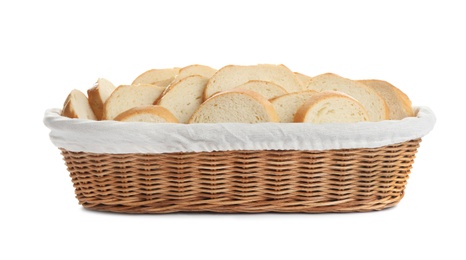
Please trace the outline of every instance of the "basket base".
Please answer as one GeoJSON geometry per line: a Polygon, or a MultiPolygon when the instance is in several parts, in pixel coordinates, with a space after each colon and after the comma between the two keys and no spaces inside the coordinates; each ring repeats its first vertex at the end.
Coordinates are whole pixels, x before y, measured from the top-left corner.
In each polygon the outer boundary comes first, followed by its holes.
{"type": "Polygon", "coordinates": [[[370,149],[351,149],[316,151],[229,151],[190,153],[148,154],[97,154],[81,152],[72,152],[61,149],[75,188],[76,197],[83,207],[90,210],[129,213],[215,212],[224,213],[256,213],[275,212],[314,213],[337,212],[363,212],[386,209],[394,206],[403,198],[405,186],[421,139],[417,139],[398,144],[370,149]]]}
{"type": "Polygon", "coordinates": [[[304,202],[297,206],[284,206],[288,204],[296,204],[296,201],[291,202],[287,201],[280,202],[272,201],[267,205],[234,205],[214,207],[210,205],[211,201],[206,202],[209,205],[187,205],[182,208],[179,204],[167,205],[161,205],[156,203],[145,205],[145,207],[140,207],[119,205],[91,204],[87,203],[81,204],[85,209],[95,211],[121,213],[144,214],[158,213],[165,214],[171,213],[194,212],[229,213],[339,213],[362,212],[378,211],[390,208],[397,205],[404,195],[385,199],[375,199],[362,205],[360,201],[337,203],[335,205],[323,206],[322,203],[308,203],[304,202]],[[278,207],[277,204],[282,205],[278,207]]]}

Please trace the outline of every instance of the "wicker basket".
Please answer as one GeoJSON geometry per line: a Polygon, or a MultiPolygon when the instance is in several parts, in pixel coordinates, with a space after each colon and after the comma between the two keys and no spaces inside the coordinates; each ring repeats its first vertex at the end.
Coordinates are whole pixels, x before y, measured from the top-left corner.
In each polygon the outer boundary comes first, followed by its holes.
{"type": "Polygon", "coordinates": [[[306,212],[310,213],[333,212],[361,212],[385,209],[396,205],[403,197],[407,182],[421,138],[417,138],[403,142],[372,148],[317,150],[246,150],[194,152],[146,153],[99,153],[69,150],[60,148],[75,188],[76,197],[82,206],[91,210],[132,213],[211,212],[243,212],[248,213],[271,212],[306,212]]]}

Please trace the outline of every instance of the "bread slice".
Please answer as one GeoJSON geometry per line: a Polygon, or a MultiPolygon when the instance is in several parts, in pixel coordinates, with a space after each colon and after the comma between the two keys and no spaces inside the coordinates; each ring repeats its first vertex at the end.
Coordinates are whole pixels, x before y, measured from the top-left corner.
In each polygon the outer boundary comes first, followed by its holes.
{"type": "Polygon", "coordinates": [[[171,77],[171,78],[164,80],[158,81],[151,84],[153,85],[157,85],[162,87],[166,87],[170,85],[174,81],[175,77],[171,77]]]}
{"type": "Polygon", "coordinates": [[[388,82],[380,80],[373,79],[371,80],[357,80],[360,82],[374,89],[378,94],[384,98],[386,102],[389,109],[389,119],[393,120],[397,120],[402,119],[406,117],[410,117],[414,116],[414,112],[412,108],[412,104],[408,96],[400,90],[388,82]]]}
{"type": "Polygon", "coordinates": [[[88,89],[87,91],[89,103],[98,121],[102,119],[103,109],[104,103],[115,89],[115,86],[109,81],[103,78],[99,78],[92,88],[88,89]]]}
{"type": "Polygon", "coordinates": [[[307,122],[316,124],[327,123],[337,123],[335,122],[346,123],[368,121],[369,117],[368,112],[362,104],[350,96],[340,92],[330,91],[325,91],[312,95],[305,104],[298,109],[294,122],[307,122]]]}
{"type": "Polygon", "coordinates": [[[134,80],[131,85],[146,84],[156,84],[161,85],[165,83],[167,85],[175,78],[179,71],[179,68],[168,68],[166,69],[152,69],[145,72],[141,74],[136,78],[134,80]]]}
{"type": "Polygon", "coordinates": [[[97,119],[89,104],[88,99],[84,93],[79,90],[75,89],[70,92],[65,101],[64,107],[63,107],[61,115],[66,117],[73,118],[84,119],[95,120],[97,119]]]}
{"type": "Polygon", "coordinates": [[[172,84],[174,84],[185,78],[189,76],[195,75],[199,75],[207,78],[211,78],[215,73],[217,70],[208,66],[196,64],[194,64],[182,68],[180,69],[178,74],[172,84]]]}
{"type": "Polygon", "coordinates": [[[389,109],[384,99],[373,89],[359,82],[330,73],[326,73],[313,77],[306,88],[310,90],[321,91],[339,91],[348,94],[357,100],[365,107],[369,114],[370,121],[376,121],[387,120],[389,117],[389,109]]]}
{"type": "Polygon", "coordinates": [[[254,91],[233,89],[217,93],[202,103],[200,107],[194,113],[188,123],[223,123],[228,122],[245,123],[278,122],[279,119],[271,103],[265,98],[254,91]]]}
{"type": "Polygon", "coordinates": [[[288,93],[287,92],[286,90],[280,86],[274,83],[266,81],[258,80],[251,80],[247,82],[238,86],[237,89],[242,89],[254,91],[260,94],[266,98],[267,99],[271,99],[288,93]]]}
{"type": "Polygon", "coordinates": [[[303,87],[300,82],[292,71],[283,65],[260,64],[258,65],[249,66],[229,65],[224,67],[219,70],[212,76],[207,85],[204,94],[204,98],[206,99],[215,93],[226,90],[232,89],[251,80],[260,80],[272,82],[280,86],[290,93],[293,92],[301,91],[303,87]]]}
{"type": "Polygon", "coordinates": [[[122,113],[115,117],[114,121],[135,122],[141,122],[164,123],[178,123],[177,118],[167,109],[161,106],[155,105],[145,106],[135,107],[128,110],[122,113]]]}
{"type": "Polygon", "coordinates": [[[197,108],[200,106],[203,101],[203,93],[206,85],[208,81],[208,78],[198,75],[193,75],[185,78],[180,81],[169,86],[166,91],[156,103],[166,108],[171,111],[180,123],[187,123],[189,119],[197,108]]]}
{"type": "Polygon", "coordinates": [[[135,107],[147,105],[153,105],[154,101],[159,97],[165,88],[160,86],[147,84],[141,84],[137,85],[122,85],[116,88],[107,100],[104,105],[102,120],[112,120],[118,115],[125,111],[135,107]]]}
{"type": "Polygon", "coordinates": [[[297,111],[310,97],[317,93],[316,91],[309,90],[303,91],[291,93],[286,94],[270,100],[282,123],[288,123],[293,122],[297,111]]]}
{"type": "Polygon", "coordinates": [[[302,84],[303,86],[307,86],[311,80],[313,78],[309,76],[298,72],[294,72],[294,73],[298,79],[302,84]]]}

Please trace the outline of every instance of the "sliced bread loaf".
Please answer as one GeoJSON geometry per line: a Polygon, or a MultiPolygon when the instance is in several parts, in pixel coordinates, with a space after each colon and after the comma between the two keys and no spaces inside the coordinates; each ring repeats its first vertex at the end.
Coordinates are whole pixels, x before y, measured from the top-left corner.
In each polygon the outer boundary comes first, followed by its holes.
{"type": "Polygon", "coordinates": [[[99,78],[92,88],[88,89],[87,91],[89,102],[90,105],[98,121],[102,119],[103,109],[104,103],[115,89],[115,86],[109,81],[103,78],[99,78]]]}
{"type": "Polygon", "coordinates": [[[170,82],[174,80],[179,71],[179,68],[169,68],[165,69],[152,69],[145,72],[141,74],[136,78],[134,80],[131,85],[146,84],[154,84],[167,86],[170,82]]]}
{"type": "Polygon", "coordinates": [[[247,90],[240,90],[234,89],[217,93],[202,103],[189,120],[189,123],[223,123],[227,122],[246,123],[275,122],[279,121],[278,117],[271,103],[266,98],[255,92],[247,90]]]}
{"type": "Polygon", "coordinates": [[[310,81],[306,88],[310,90],[321,91],[339,91],[348,94],[357,100],[365,107],[369,114],[369,121],[379,121],[389,119],[389,109],[384,99],[373,89],[359,82],[348,79],[332,73],[326,73],[313,77],[310,81]]]}
{"type": "Polygon", "coordinates": [[[128,110],[118,115],[118,116],[113,119],[117,121],[134,122],[141,122],[164,123],[178,123],[177,118],[167,109],[161,106],[155,105],[150,105],[146,106],[135,107],[128,110]]]}
{"type": "Polygon", "coordinates": [[[412,108],[412,104],[408,96],[400,90],[388,82],[380,80],[372,80],[360,80],[358,81],[374,89],[378,94],[384,98],[389,109],[389,119],[393,120],[397,120],[402,119],[406,117],[411,117],[415,115],[412,108]]]}
{"type": "Polygon", "coordinates": [[[206,99],[215,93],[226,90],[232,89],[251,80],[260,80],[272,82],[280,86],[290,93],[299,91],[303,88],[300,82],[292,71],[283,65],[259,64],[260,65],[249,66],[229,65],[222,68],[215,73],[210,79],[206,87],[204,94],[204,98],[206,99]]]}
{"type": "Polygon", "coordinates": [[[144,84],[140,84],[136,85],[122,85],[116,88],[104,104],[102,120],[111,120],[121,113],[134,107],[142,106],[147,105],[153,105],[154,101],[159,97],[165,88],[157,85],[144,84]]]}
{"type": "Polygon", "coordinates": [[[90,105],[88,99],[84,93],[79,90],[75,89],[69,93],[66,99],[61,115],[71,118],[85,119],[96,120],[97,118],[92,110],[90,105]]]}
{"type": "Polygon", "coordinates": [[[174,84],[179,81],[189,76],[195,75],[199,75],[204,77],[206,78],[210,78],[214,75],[217,70],[208,66],[196,64],[194,64],[182,68],[180,69],[178,74],[172,84],[174,84]]]}
{"type": "Polygon", "coordinates": [[[180,123],[187,123],[189,119],[197,108],[199,107],[203,100],[203,93],[206,85],[208,81],[208,78],[198,75],[193,75],[184,78],[178,82],[171,85],[167,88],[167,90],[156,103],[157,104],[166,108],[171,111],[180,123]]]}
{"type": "Polygon", "coordinates": [[[280,122],[284,123],[288,123],[293,122],[297,111],[307,100],[317,92],[310,90],[306,90],[308,91],[303,91],[291,93],[286,94],[270,100],[276,111],[280,119],[280,122]]]}
{"type": "Polygon", "coordinates": [[[344,123],[368,121],[369,117],[367,111],[362,104],[350,96],[340,92],[332,91],[325,91],[323,92],[317,93],[311,96],[305,104],[299,108],[295,116],[294,122],[308,122],[316,124],[327,123],[346,122],[344,123]]]}

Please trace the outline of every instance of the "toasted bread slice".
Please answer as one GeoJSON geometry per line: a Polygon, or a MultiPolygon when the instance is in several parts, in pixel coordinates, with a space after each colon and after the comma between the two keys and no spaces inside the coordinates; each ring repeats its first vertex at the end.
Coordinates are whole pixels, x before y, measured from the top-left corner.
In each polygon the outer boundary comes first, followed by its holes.
{"type": "Polygon", "coordinates": [[[233,89],[217,93],[202,103],[189,120],[189,123],[223,123],[227,122],[246,123],[273,122],[278,122],[279,119],[271,103],[265,98],[254,91],[233,89]]]}
{"type": "Polygon", "coordinates": [[[174,84],[185,78],[189,76],[195,75],[199,75],[204,77],[206,78],[210,78],[215,74],[217,70],[208,66],[196,64],[194,64],[182,68],[180,69],[178,74],[172,84],[174,84]]]}
{"type": "Polygon", "coordinates": [[[165,86],[167,86],[170,82],[174,80],[179,71],[179,68],[168,68],[166,69],[152,69],[145,72],[141,74],[136,78],[134,80],[131,85],[146,84],[155,84],[165,86]]]}
{"type": "Polygon", "coordinates": [[[294,122],[295,115],[298,109],[312,96],[317,93],[316,91],[309,90],[303,91],[291,93],[286,94],[270,100],[276,111],[282,123],[287,123],[294,122]]]}
{"type": "Polygon", "coordinates": [[[208,81],[208,78],[198,75],[193,75],[184,78],[180,81],[169,86],[166,91],[156,103],[166,108],[171,111],[180,123],[187,123],[192,114],[196,111],[203,101],[203,93],[206,85],[208,81]]]}
{"type": "Polygon", "coordinates": [[[90,106],[88,99],[84,93],[79,90],[75,89],[69,93],[66,99],[61,115],[71,118],[95,120],[97,119],[95,115],[90,106]]]}
{"type": "Polygon", "coordinates": [[[141,122],[164,123],[178,123],[177,118],[167,109],[161,106],[155,105],[145,106],[135,107],[128,110],[120,114],[114,118],[115,121],[134,122],[141,122]]]}
{"type": "Polygon", "coordinates": [[[118,115],[125,111],[135,107],[149,105],[153,105],[154,101],[161,95],[165,88],[160,86],[147,84],[140,84],[136,85],[122,85],[116,88],[107,100],[104,105],[102,120],[112,120],[118,115]]]}
{"type": "Polygon", "coordinates": [[[237,89],[242,89],[254,91],[260,94],[265,97],[265,98],[270,100],[271,99],[288,93],[285,89],[278,85],[274,83],[260,80],[251,80],[239,86],[238,85],[237,89]]]}
{"type": "Polygon", "coordinates": [[[414,112],[412,106],[412,104],[408,96],[400,90],[388,82],[386,81],[371,79],[373,80],[357,80],[360,82],[374,89],[378,94],[384,98],[389,109],[389,119],[393,120],[397,120],[402,119],[406,117],[410,117],[414,116],[414,112]]]}
{"type": "Polygon", "coordinates": [[[350,96],[340,92],[332,91],[326,91],[318,93],[311,96],[305,104],[299,108],[295,116],[295,122],[307,122],[316,124],[327,123],[335,123],[337,122],[346,123],[368,121],[369,117],[368,112],[360,102],[350,96]]]}
{"type": "Polygon", "coordinates": [[[206,99],[214,94],[218,92],[235,88],[251,80],[260,80],[274,83],[280,86],[290,93],[300,91],[304,88],[303,87],[300,82],[292,71],[283,65],[260,64],[258,65],[249,66],[229,65],[224,67],[217,71],[210,79],[206,87],[204,94],[204,98],[206,99]]]}
{"type": "Polygon", "coordinates": [[[103,109],[104,103],[115,89],[115,86],[109,81],[103,78],[99,78],[92,88],[91,88],[87,90],[89,103],[98,121],[102,119],[103,109]]]}
{"type": "Polygon", "coordinates": [[[357,100],[365,107],[369,114],[369,121],[376,121],[387,120],[389,117],[389,109],[384,99],[372,88],[366,85],[356,81],[342,77],[338,75],[330,73],[326,73],[313,77],[306,88],[310,90],[314,90],[319,92],[324,91],[339,91],[348,94],[357,100]]]}

